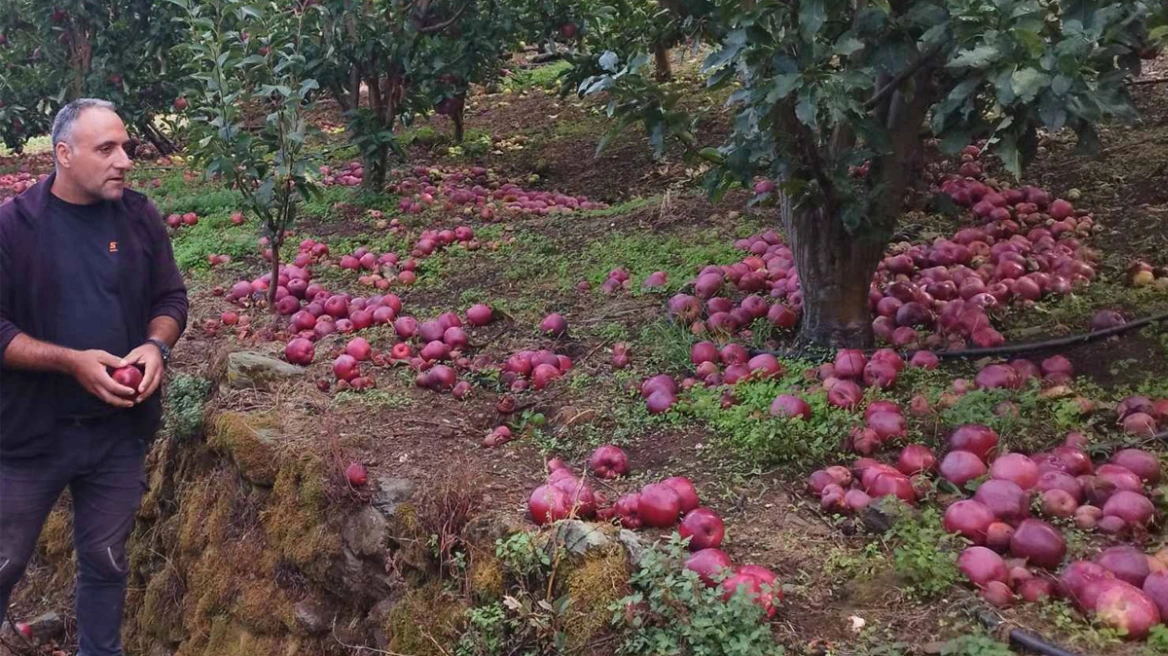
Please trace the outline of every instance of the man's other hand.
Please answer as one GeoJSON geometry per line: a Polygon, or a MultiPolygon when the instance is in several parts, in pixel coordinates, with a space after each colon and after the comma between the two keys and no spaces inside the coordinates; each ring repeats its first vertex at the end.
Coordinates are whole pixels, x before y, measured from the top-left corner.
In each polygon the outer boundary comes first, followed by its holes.
{"type": "Polygon", "coordinates": [[[117,368],[124,365],[124,361],[105,351],[96,349],[76,352],[72,359],[70,372],[83,388],[109,405],[122,408],[129,408],[135,405],[133,397],[136,392],[131,388],[120,384],[113,380],[107,368],[117,368]]]}
{"type": "Polygon", "coordinates": [[[120,366],[133,365],[142,365],[144,369],[143,379],[136,392],[133,403],[139,403],[148,398],[156,392],[162,381],[164,373],[164,364],[159,346],[148,342],[132,350],[121,362],[120,366]]]}

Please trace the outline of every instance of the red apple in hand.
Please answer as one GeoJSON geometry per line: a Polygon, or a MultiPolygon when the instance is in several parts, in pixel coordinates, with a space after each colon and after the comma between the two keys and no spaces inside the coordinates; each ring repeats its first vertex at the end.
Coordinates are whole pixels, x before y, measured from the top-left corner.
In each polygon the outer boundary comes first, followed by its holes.
{"type": "Polygon", "coordinates": [[[690,538],[689,548],[694,551],[703,549],[720,547],[724,534],[725,529],[723,521],[715,512],[708,508],[698,507],[685,515],[679,527],[679,533],[682,538],[690,538]]]}
{"type": "Polygon", "coordinates": [[[590,458],[589,465],[595,475],[600,478],[612,479],[628,473],[628,458],[625,452],[617,446],[605,445],[596,449],[590,458]]]}
{"type": "Polygon", "coordinates": [[[130,388],[136,392],[143,379],[143,373],[136,365],[128,365],[117,369],[112,372],[111,377],[120,384],[130,388]]]}

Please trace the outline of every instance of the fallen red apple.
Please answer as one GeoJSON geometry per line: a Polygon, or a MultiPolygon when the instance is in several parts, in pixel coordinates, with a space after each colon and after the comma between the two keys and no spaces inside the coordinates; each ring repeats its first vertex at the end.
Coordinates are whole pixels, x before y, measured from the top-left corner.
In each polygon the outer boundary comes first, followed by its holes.
{"type": "Polygon", "coordinates": [[[718,584],[717,579],[721,573],[732,568],[732,561],[726,553],[716,548],[709,548],[695,552],[685,561],[685,568],[695,572],[707,587],[713,587],[718,584]]]}
{"type": "Polygon", "coordinates": [[[680,504],[680,513],[687,513],[700,505],[699,496],[695,487],[691,480],[685,477],[678,476],[668,478],[662,481],[661,484],[668,486],[676,492],[679,498],[680,504]]]}
{"type": "Polygon", "coordinates": [[[1146,637],[1152,627],[1160,622],[1160,612],[1152,600],[1139,589],[1124,581],[1116,579],[1097,583],[1101,589],[1095,602],[1094,608],[1097,619],[1106,626],[1122,632],[1125,638],[1132,640],[1140,640],[1146,637]]]}
{"type": "Polygon", "coordinates": [[[679,533],[682,538],[690,538],[689,547],[695,551],[703,549],[720,547],[725,531],[724,521],[712,510],[704,507],[698,507],[688,512],[684,517],[679,528],[679,533]]]}
{"type": "Polygon", "coordinates": [[[588,462],[594,474],[600,478],[613,479],[628,473],[628,458],[626,453],[618,447],[611,445],[606,445],[596,448],[588,462]]]}
{"type": "Polygon", "coordinates": [[[646,485],[641,491],[638,512],[645,526],[656,528],[668,528],[675,525],[681,512],[681,500],[674,488],[663,483],[646,485]]]}
{"type": "Polygon", "coordinates": [[[543,485],[536,488],[532,493],[529,499],[528,506],[532,517],[536,524],[541,525],[567,518],[570,514],[571,508],[568,495],[561,489],[552,485],[543,485]]]}
{"type": "Polygon", "coordinates": [[[346,478],[349,484],[354,487],[359,487],[365,485],[367,481],[367,471],[363,464],[358,462],[354,462],[347,466],[345,473],[346,478]]]}

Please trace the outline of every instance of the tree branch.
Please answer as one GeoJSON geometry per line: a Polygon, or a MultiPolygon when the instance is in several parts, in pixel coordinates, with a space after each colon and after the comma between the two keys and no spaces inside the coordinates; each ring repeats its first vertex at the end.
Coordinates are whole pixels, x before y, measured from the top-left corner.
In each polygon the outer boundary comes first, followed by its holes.
{"type": "Polygon", "coordinates": [[[442,31],[458,20],[469,5],[473,3],[469,2],[464,2],[450,19],[434,25],[420,28],[419,31],[422,34],[430,34],[442,31]]]}
{"type": "Polygon", "coordinates": [[[913,64],[898,74],[889,82],[879,89],[869,101],[865,104],[865,108],[870,109],[877,106],[888,97],[903,83],[919,71],[943,50],[941,44],[935,44],[918,58],[913,64]]]}

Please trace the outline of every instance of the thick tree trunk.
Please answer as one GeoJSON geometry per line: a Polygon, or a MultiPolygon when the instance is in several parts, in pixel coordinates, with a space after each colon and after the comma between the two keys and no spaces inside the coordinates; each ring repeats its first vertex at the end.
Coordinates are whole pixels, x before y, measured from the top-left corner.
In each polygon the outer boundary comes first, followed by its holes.
{"type": "Polygon", "coordinates": [[[887,243],[876,235],[848,233],[839,217],[829,215],[820,208],[795,211],[785,227],[800,278],[803,301],[800,340],[822,347],[871,347],[874,343],[868,299],[870,283],[887,243]]]}
{"type": "Polygon", "coordinates": [[[456,144],[462,144],[464,137],[464,124],[465,96],[460,96],[457,100],[451,114],[451,118],[454,126],[454,136],[456,144]]]}
{"type": "Polygon", "coordinates": [[[656,70],[656,80],[664,82],[672,79],[672,68],[668,48],[663,42],[659,42],[654,45],[654,51],[656,70]]]}

